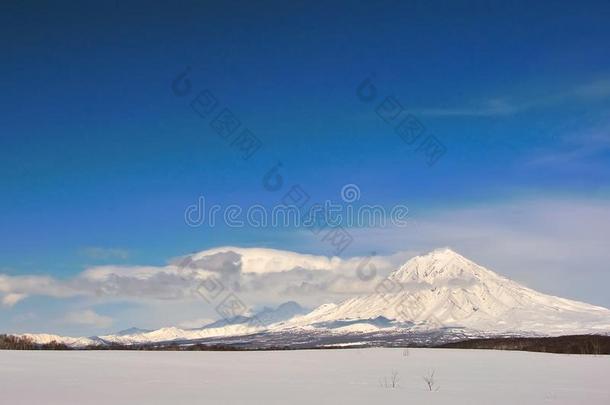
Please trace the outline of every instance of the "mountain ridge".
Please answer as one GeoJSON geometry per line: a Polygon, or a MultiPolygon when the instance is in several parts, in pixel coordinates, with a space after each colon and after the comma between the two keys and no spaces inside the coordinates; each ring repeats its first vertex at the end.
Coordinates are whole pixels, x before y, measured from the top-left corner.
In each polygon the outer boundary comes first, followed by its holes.
{"type": "Polygon", "coordinates": [[[125,344],[141,344],[163,342],[186,342],[229,339],[241,336],[255,336],[252,341],[281,337],[287,345],[298,336],[329,336],[347,341],[373,337],[382,340],[404,335],[430,334],[435,332],[467,334],[474,336],[555,336],[569,334],[610,333],[610,309],[541,293],[526,287],[477,264],[449,248],[441,248],[410,259],[388,276],[372,293],[348,298],[340,302],[323,304],[306,313],[296,302],[284,303],[276,309],[265,308],[259,315],[265,314],[266,322],[252,323],[253,317],[241,316],[214,322],[198,329],[163,328],[142,333],[109,335],[89,338],[65,338],[53,335],[24,335],[47,344],[51,338],[72,345],[116,343],[125,344]],[[398,290],[388,289],[383,282],[392,284],[398,290]]]}

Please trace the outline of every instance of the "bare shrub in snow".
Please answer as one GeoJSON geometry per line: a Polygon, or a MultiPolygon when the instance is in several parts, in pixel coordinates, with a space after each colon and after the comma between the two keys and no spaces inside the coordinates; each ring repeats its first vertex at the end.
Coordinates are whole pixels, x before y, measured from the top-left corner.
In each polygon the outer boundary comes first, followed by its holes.
{"type": "Polygon", "coordinates": [[[380,385],[385,388],[389,388],[394,389],[398,387],[399,377],[399,375],[397,371],[392,371],[392,372],[389,378],[388,377],[384,377],[384,378],[381,382],[380,380],[380,385]]]}
{"type": "Polygon", "coordinates": [[[431,391],[438,391],[440,387],[439,388],[436,384],[435,377],[435,372],[433,369],[428,375],[423,377],[424,380],[430,392],[431,391]]]}

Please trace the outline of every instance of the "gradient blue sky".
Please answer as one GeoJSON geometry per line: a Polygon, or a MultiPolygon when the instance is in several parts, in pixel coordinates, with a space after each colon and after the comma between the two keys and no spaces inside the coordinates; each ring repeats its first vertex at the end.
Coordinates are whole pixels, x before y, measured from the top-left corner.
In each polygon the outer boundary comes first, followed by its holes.
{"type": "MultiPolygon", "coordinates": [[[[163,5],[149,1],[140,3],[72,2],[2,4],[0,14],[2,123],[0,141],[0,272],[13,276],[31,274],[68,278],[90,266],[106,263],[160,265],[173,257],[221,245],[262,246],[321,254],[328,253],[293,229],[195,229],[184,226],[183,210],[201,194],[216,204],[270,205],[280,197],[261,188],[262,175],[279,160],[288,183],[299,183],[316,199],[336,200],[344,183],[357,183],[367,204],[408,204],[414,219],[453,218],[451,211],[495,207],[502,207],[542,201],[563,201],[571,207],[607,206],[610,181],[610,4],[606,2],[558,2],[547,5],[524,2],[501,5],[484,2],[336,2],[316,5],[309,2],[203,2],[163,5]],[[264,142],[259,154],[245,162],[188,107],[188,99],[174,96],[170,82],[188,66],[192,67],[191,79],[195,90],[209,89],[264,142]],[[447,153],[433,168],[411,151],[373,109],[356,97],[356,86],[371,74],[381,96],[394,96],[447,146],[447,153]]],[[[355,244],[347,255],[361,255],[374,248],[383,253],[431,248],[428,244],[402,247],[400,237],[385,245],[372,237],[355,244]]],[[[1,311],[0,319],[16,329],[14,318],[44,306],[69,305],[52,299],[33,298],[1,311]]],[[[607,292],[589,283],[571,297],[608,306],[607,292]]],[[[562,215],[582,225],[606,223],[607,218],[578,218],[579,207],[562,215]]],[[[571,242],[570,228],[548,232],[565,243],[571,242]]],[[[429,238],[429,245],[459,244],[455,239],[429,238]]],[[[597,256],[592,264],[606,277],[608,266],[597,256]]],[[[595,243],[607,247],[608,236],[596,231],[595,243]]],[[[532,277],[527,279],[536,287],[553,282],[532,277]]],[[[111,315],[124,310],[119,304],[102,310],[111,315]]],[[[563,294],[572,281],[549,291],[563,294]]],[[[527,254],[517,249],[503,254],[520,257],[527,254]]],[[[486,264],[504,266],[490,258],[486,264]]]]}

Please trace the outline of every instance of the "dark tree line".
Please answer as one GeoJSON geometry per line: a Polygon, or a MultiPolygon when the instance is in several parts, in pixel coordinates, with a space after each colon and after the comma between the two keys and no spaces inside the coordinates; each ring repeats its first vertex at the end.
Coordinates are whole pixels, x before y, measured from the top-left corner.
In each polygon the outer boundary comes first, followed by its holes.
{"type": "Polygon", "coordinates": [[[65,344],[54,341],[44,344],[38,344],[31,340],[30,338],[11,335],[0,334],[0,350],[69,350],[70,348],[65,344]]]}
{"type": "Polygon", "coordinates": [[[439,346],[447,348],[484,349],[529,351],[540,352],[572,354],[591,354],[595,355],[610,354],[610,336],[600,335],[576,335],[572,336],[544,337],[531,338],[519,337],[494,338],[473,339],[449,343],[439,346]]]}

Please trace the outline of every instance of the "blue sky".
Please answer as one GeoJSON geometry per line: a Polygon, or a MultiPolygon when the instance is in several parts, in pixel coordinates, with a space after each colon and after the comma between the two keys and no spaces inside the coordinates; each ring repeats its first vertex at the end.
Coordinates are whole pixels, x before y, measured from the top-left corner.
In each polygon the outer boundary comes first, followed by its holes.
{"type": "MultiPolygon", "coordinates": [[[[610,174],[610,5],[606,2],[492,5],[484,3],[337,2],[332,5],[288,2],[204,2],[164,5],[155,2],[120,4],[22,2],[18,5],[3,5],[0,13],[2,130],[0,134],[0,272],[11,276],[42,275],[68,280],[92,265],[160,265],[177,256],[222,245],[261,246],[325,255],[327,250],[297,229],[190,228],[184,224],[184,209],[202,195],[217,204],[272,205],[280,196],[261,187],[263,175],[280,160],[287,187],[298,182],[316,199],[337,200],[343,184],[358,184],[365,203],[385,205],[406,204],[415,219],[428,223],[442,217],[449,222],[473,208],[496,209],[499,217],[511,208],[529,205],[544,210],[540,200],[571,207],[565,215],[555,212],[566,227],[543,235],[575,247],[574,226],[600,226],[608,221],[595,210],[606,212],[610,174]],[[207,88],[263,142],[261,150],[245,161],[188,106],[193,94],[207,88]],[[377,116],[375,107],[388,95],[397,98],[448,150],[432,167],[397,136],[392,127],[377,116]],[[170,84],[188,65],[194,93],[186,97],[174,96],[170,84]],[[356,95],[357,86],[371,76],[379,95],[373,103],[364,103],[356,95]]],[[[426,241],[362,237],[345,256],[363,255],[373,248],[385,254],[466,243],[463,239],[428,236],[426,241]]],[[[1,310],[0,321],[19,329],[14,319],[40,311],[41,302],[59,312],[93,305],[38,296],[1,310]]],[[[601,251],[608,238],[601,233],[592,243],[601,250],[587,257],[587,267],[597,268],[596,277],[607,277],[608,268],[601,251]]],[[[571,297],[609,306],[604,291],[585,282],[571,297]]],[[[535,287],[547,287],[547,292],[564,293],[572,281],[561,284],[515,272],[535,287]]],[[[110,316],[122,316],[130,304],[95,304],[97,312],[110,316]]],[[[487,264],[511,273],[509,262],[489,257],[487,264]]],[[[503,249],[504,256],[523,257],[524,251],[503,249]]],[[[498,223],[486,223],[491,242],[498,223]]],[[[463,247],[475,256],[484,254],[469,245],[463,247]]],[[[126,316],[114,325],[133,323],[126,316]]],[[[525,236],[541,229],[522,229],[525,236]]],[[[573,274],[572,268],[562,268],[561,274],[573,274]]],[[[573,260],[583,260],[576,248],[573,260]]],[[[552,276],[556,263],[546,269],[552,276]]],[[[540,265],[524,261],[518,265],[540,265]]]]}

